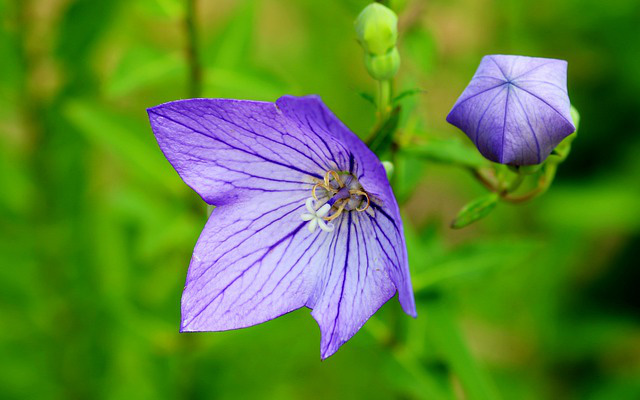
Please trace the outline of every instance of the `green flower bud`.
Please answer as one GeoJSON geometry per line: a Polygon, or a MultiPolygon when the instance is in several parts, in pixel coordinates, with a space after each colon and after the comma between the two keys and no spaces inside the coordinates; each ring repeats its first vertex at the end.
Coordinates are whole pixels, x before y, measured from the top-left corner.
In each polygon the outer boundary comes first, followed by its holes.
{"type": "Polygon", "coordinates": [[[392,162],[388,161],[383,161],[382,164],[386,172],[387,178],[390,179],[391,179],[392,176],[394,171],[394,165],[392,162]]]}
{"type": "Polygon", "coordinates": [[[397,16],[392,10],[378,3],[372,3],[363,9],[355,21],[355,27],[358,40],[368,54],[375,55],[386,55],[396,44],[398,34],[397,27],[397,16]]]}
{"type": "Polygon", "coordinates": [[[377,80],[390,80],[397,72],[400,65],[400,57],[397,48],[393,47],[391,51],[383,55],[377,55],[365,54],[365,65],[370,75],[377,80]]]}

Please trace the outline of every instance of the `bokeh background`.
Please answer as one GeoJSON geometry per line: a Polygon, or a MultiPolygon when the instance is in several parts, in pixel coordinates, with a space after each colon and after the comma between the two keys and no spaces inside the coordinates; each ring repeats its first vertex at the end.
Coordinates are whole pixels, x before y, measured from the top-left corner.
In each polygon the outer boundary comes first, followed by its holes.
{"type": "Polygon", "coordinates": [[[317,94],[357,133],[364,136],[375,123],[375,110],[358,93],[374,91],[374,82],[367,76],[352,25],[366,0],[197,0],[191,13],[188,1],[0,0],[0,397],[10,399],[146,399],[177,398],[246,399],[640,399],[640,61],[640,2],[633,0],[466,0],[392,1],[400,15],[402,69],[396,81],[397,90],[419,88],[424,91],[404,101],[402,130],[419,138],[455,139],[467,144],[464,135],[446,123],[444,118],[484,54],[501,53],[561,58],[569,61],[569,94],[582,116],[579,135],[550,192],[522,206],[501,204],[487,219],[457,232],[447,227],[459,208],[485,190],[463,169],[418,159],[400,159],[396,192],[403,209],[419,316],[416,321],[402,314],[394,299],[331,359],[319,361],[319,328],[304,309],[257,327],[225,333],[179,334],[179,302],[191,251],[206,218],[205,205],[179,178],[157,149],[144,109],[163,102],[195,95],[275,101],[280,94],[317,94]]]}

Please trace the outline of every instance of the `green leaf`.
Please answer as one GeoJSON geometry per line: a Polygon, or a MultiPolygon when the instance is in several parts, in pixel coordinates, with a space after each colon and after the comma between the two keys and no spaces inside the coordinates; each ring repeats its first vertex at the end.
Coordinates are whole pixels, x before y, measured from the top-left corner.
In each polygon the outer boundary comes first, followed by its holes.
{"type": "Polygon", "coordinates": [[[406,97],[408,97],[421,93],[426,93],[426,91],[422,89],[416,88],[412,89],[404,90],[393,98],[392,103],[394,105],[398,104],[400,101],[406,97]]]}
{"type": "Polygon", "coordinates": [[[461,142],[455,139],[440,139],[432,138],[421,144],[411,144],[401,150],[406,154],[419,157],[429,161],[441,163],[456,164],[471,168],[477,168],[488,165],[488,161],[482,157],[480,153],[474,148],[465,145],[461,142]]]}
{"type": "Polygon", "coordinates": [[[495,207],[499,198],[496,193],[490,193],[471,202],[464,206],[450,226],[455,229],[460,229],[488,215],[495,207]]]}
{"type": "Polygon", "coordinates": [[[114,73],[105,84],[105,90],[107,95],[111,97],[119,97],[131,94],[133,92],[142,88],[152,87],[155,85],[167,85],[169,82],[182,84],[183,77],[186,73],[184,61],[181,58],[183,54],[177,53],[161,53],[142,47],[136,47],[127,53],[122,59],[114,73]]]}
{"type": "Polygon", "coordinates": [[[358,92],[359,96],[363,98],[365,100],[370,103],[375,107],[376,107],[376,103],[375,99],[371,94],[364,92],[358,92]]]}
{"type": "Polygon", "coordinates": [[[77,100],[69,102],[63,107],[63,113],[69,120],[90,142],[111,152],[122,160],[133,173],[150,182],[175,194],[183,192],[182,184],[171,170],[170,164],[164,160],[161,152],[155,143],[149,126],[140,122],[108,110],[96,103],[77,100]]]}

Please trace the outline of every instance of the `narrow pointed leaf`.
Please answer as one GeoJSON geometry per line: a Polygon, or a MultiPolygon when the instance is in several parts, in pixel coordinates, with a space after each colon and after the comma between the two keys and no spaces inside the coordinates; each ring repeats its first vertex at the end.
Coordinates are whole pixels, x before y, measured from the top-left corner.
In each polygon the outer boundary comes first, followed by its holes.
{"type": "Polygon", "coordinates": [[[467,204],[458,214],[450,226],[455,229],[460,229],[488,215],[496,206],[499,198],[496,193],[492,193],[479,198],[467,204]]]}

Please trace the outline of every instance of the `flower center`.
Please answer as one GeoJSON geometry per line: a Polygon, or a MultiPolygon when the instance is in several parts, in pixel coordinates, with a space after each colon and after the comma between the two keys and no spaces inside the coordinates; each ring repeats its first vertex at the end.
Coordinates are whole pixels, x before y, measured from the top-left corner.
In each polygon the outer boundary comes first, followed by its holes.
{"type": "Polygon", "coordinates": [[[308,228],[313,233],[318,226],[323,230],[329,232],[333,231],[334,227],[331,221],[337,218],[345,211],[353,211],[362,212],[367,210],[370,204],[370,200],[369,195],[365,192],[355,176],[348,173],[331,170],[326,172],[324,180],[316,183],[311,190],[312,197],[307,199],[306,206],[308,213],[301,214],[302,219],[309,222],[308,228]]]}

